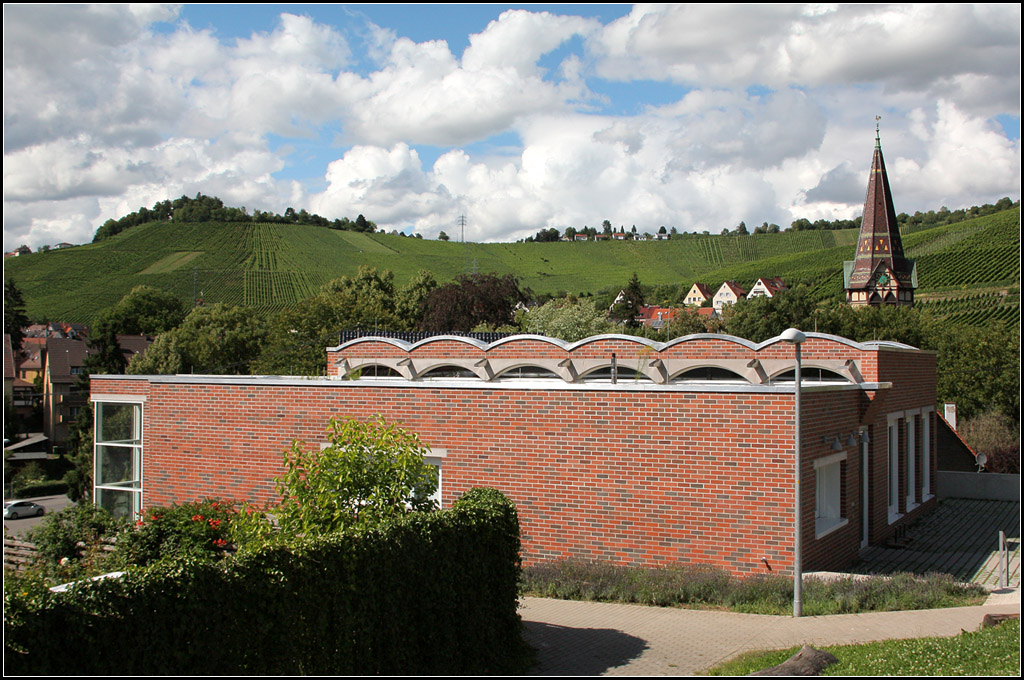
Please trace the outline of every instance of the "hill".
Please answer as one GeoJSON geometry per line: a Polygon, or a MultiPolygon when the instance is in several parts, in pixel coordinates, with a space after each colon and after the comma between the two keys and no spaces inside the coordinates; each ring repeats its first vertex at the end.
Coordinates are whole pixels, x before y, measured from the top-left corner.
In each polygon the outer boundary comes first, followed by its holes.
{"type": "MultiPolygon", "coordinates": [[[[6,259],[4,276],[13,278],[23,293],[30,318],[86,322],[139,284],[168,290],[190,304],[200,293],[205,302],[224,302],[272,312],[310,295],[330,279],[355,274],[361,265],[392,270],[399,286],[421,269],[431,270],[440,282],[467,271],[512,273],[536,293],[586,293],[625,284],[635,271],[644,284],[689,285],[698,279],[716,287],[727,278],[748,286],[759,276],[779,276],[790,283],[807,282],[821,299],[841,293],[842,261],[852,259],[857,230],[803,231],[747,235],[681,235],[666,241],[655,241],[462,244],[380,234],[333,230],[311,225],[263,223],[171,223],[164,221],[141,224],[93,244],[6,259]]],[[[903,237],[907,256],[918,261],[920,302],[939,312],[982,323],[985,319],[1019,319],[1020,257],[1020,207],[987,216],[930,229],[908,229],[903,237]]]]}

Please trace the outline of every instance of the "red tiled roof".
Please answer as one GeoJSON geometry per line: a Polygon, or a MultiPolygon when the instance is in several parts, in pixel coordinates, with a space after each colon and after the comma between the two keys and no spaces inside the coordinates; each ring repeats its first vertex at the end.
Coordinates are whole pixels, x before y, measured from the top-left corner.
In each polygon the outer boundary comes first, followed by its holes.
{"type": "Polygon", "coordinates": [[[746,295],[747,291],[741,286],[733,281],[726,281],[722,284],[727,287],[732,293],[738,297],[742,297],[746,295]]]}

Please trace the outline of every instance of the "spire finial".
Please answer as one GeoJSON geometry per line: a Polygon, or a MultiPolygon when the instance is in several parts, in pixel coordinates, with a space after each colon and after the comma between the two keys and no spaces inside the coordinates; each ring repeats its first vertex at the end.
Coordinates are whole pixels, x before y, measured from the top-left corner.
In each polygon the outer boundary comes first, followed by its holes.
{"type": "Polygon", "coordinates": [[[879,123],[881,119],[881,115],[875,115],[876,125],[876,147],[880,147],[879,123]]]}

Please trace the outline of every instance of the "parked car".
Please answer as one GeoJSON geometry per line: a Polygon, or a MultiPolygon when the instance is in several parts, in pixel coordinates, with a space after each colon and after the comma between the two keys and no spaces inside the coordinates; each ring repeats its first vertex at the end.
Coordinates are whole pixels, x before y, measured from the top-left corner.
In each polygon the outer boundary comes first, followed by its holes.
{"type": "Polygon", "coordinates": [[[9,501],[4,503],[4,519],[18,519],[19,517],[42,516],[45,514],[45,508],[39,504],[29,501],[9,501]]]}

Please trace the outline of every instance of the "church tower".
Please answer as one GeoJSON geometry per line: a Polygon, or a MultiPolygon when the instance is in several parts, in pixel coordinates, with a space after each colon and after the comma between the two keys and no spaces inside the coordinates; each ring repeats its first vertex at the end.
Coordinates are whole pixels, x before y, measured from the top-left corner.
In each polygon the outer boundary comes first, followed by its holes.
{"type": "Polygon", "coordinates": [[[857,247],[855,260],[844,262],[844,284],[847,294],[847,302],[854,306],[879,305],[913,306],[914,290],[917,286],[916,263],[905,258],[880,143],[878,128],[876,123],[876,141],[857,247]]]}

